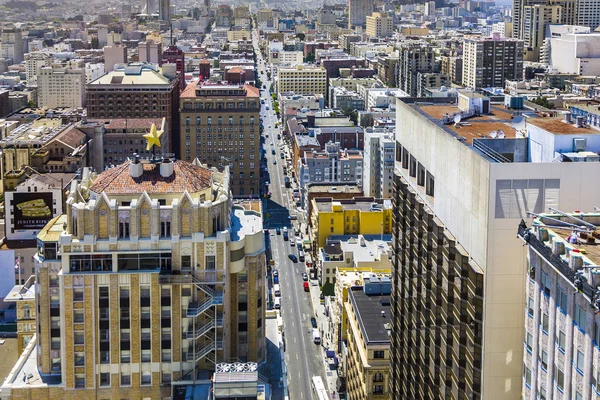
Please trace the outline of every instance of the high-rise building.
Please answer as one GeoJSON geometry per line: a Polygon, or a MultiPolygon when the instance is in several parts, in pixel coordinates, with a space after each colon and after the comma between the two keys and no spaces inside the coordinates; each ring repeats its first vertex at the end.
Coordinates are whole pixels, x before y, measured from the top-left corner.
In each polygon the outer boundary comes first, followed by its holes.
{"type": "Polygon", "coordinates": [[[551,24],[559,24],[562,18],[562,6],[537,5],[524,6],[523,11],[524,19],[523,24],[522,39],[524,42],[524,61],[538,62],[540,58],[540,51],[544,43],[544,39],[546,34],[546,27],[551,24]]]}
{"type": "Polygon", "coordinates": [[[181,139],[179,151],[183,160],[192,160],[197,158],[204,164],[221,169],[228,165],[231,173],[231,188],[234,196],[244,197],[260,195],[260,117],[260,96],[258,88],[245,84],[217,83],[201,81],[188,85],[182,94],[180,99],[181,139]]]}
{"type": "MultiPolygon", "coordinates": [[[[521,220],[530,218],[528,212],[540,213],[550,208],[579,210],[593,207],[595,187],[586,184],[600,169],[597,153],[599,147],[588,140],[599,132],[583,125],[583,116],[574,124],[557,119],[529,116],[525,134],[511,116],[501,117],[502,109],[490,104],[488,97],[459,91],[457,100],[450,100],[446,103],[424,104],[408,98],[397,98],[396,131],[396,164],[394,176],[393,222],[392,361],[392,399],[514,399],[524,396],[523,379],[524,327],[527,303],[525,287],[526,253],[521,241],[515,239],[515,228],[521,220]],[[507,138],[514,146],[507,152],[507,138]]],[[[529,328],[537,330],[540,319],[527,321],[529,328]]],[[[558,357],[570,364],[574,357],[565,357],[555,352],[558,357]]],[[[555,305],[542,297],[548,309],[554,309],[555,305]]],[[[550,339],[540,333],[540,341],[550,339]]]]}
{"type": "Polygon", "coordinates": [[[366,33],[368,37],[375,38],[383,38],[392,36],[394,31],[393,26],[393,18],[384,13],[378,12],[373,12],[372,14],[366,16],[366,33]]]}
{"type": "Polygon", "coordinates": [[[177,155],[179,151],[179,116],[178,112],[179,104],[179,78],[176,72],[175,65],[167,64],[161,69],[153,65],[137,63],[131,63],[106,74],[88,84],[86,88],[87,117],[93,118],[167,118],[168,134],[162,138],[162,151],[168,153],[173,152],[177,155]]]}
{"type": "Polygon", "coordinates": [[[428,46],[407,44],[403,46],[399,49],[398,76],[397,82],[399,88],[410,96],[417,96],[418,86],[417,76],[419,72],[425,73],[428,72],[434,72],[436,54],[433,48],[428,46]]]}
{"type": "Polygon", "coordinates": [[[392,197],[393,187],[392,188],[395,156],[395,149],[394,128],[366,128],[364,142],[364,168],[363,187],[365,196],[379,198],[388,199],[392,197]]]}
{"type": "Polygon", "coordinates": [[[575,213],[563,214],[551,213],[539,215],[529,227],[524,223],[520,224],[518,233],[527,246],[527,272],[523,277],[526,289],[525,344],[522,392],[525,399],[548,398],[559,398],[564,393],[572,393],[571,399],[597,398],[600,388],[598,377],[598,360],[600,350],[596,344],[600,337],[600,303],[598,295],[598,265],[600,259],[597,249],[599,239],[597,229],[600,222],[596,213],[592,214],[575,213]]]}
{"type": "Polygon", "coordinates": [[[185,71],[185,54],[181,49],[174,45],[170,45],[163,51],[162,56],[162,64],[168,63],[171,64],[175,64],[176,70],[179,75],[180,90],[182,91],[186,88],[185,71]]]}
{"type": "Polygon", "coordinates": [[[20,64],[24,59],[24,43],[21,29],[13,26],[4,26],[0,34],[0,57],[12,60],[12,64],[20,64]]]}
{"type": "Polygon", "coordinates": [[[366,23],[366,17],[372,14],[374,10],[374,0],[348,0],[348,28],[352,29],[356,27],[365,27],[366,23]]]}
{"type": "Polygon", "coordinates": [[[139,62],[143,62],[161,65],[163,57],[162,55],[163,51],[163,46],[162,42],[153,40],[147,40],[138,44],[138,56],[139,62]]]}
{"type": "Polygon", "coordinates": [[[159,10],[159,20],[164,21],[170,21],[170,0],[158,0],[159,10]]]}
{"type": "Polygon", "coordinates": [[[466,88],[477,89],[489,87],[504,87],[506,80],[523,80],[523,40],[501,38],[496,34],[491,38],[479,38],[465,39],[463,49],[463,68],[462,83],[466,88]]]}
{"type": "Polygon", "coordinates": [[[40,68],[37,76],[38,88],[38,106],[51,108],[62,107],[69,107],[74,108],[83,107],[85,102],[85,85],[86,83],[85,70],[79,69],[47,67],[40,68]]]}
{"type": "Polygon", "coordinates": [[[172,396],[172,384],[200,380],[203,372],[210,373],[221,360],[263,361],[266,355],[265,332],[265,262],[260,203],[256,201],[231,202],[228,174],[215,173],[197,164],[171,160],[147,161],[134,159],[97,175],[86,169],[67,200],[67,213],[50,221],[38,236],[39,251],[36,257],[36,307],[38,318],[35,340],[31,340],[17,363],[18,374],[5,382],[1,392],[16,398],[64,398],[68,392],[83,398],[113,398],[115,393],[132,398],[160,398],[172,396]]]}
{"type": "Polygon", "coordinates": [[[52,61],[52,57],[48,54],[40,52],[32,52],[34,53],[29,53],[27,59],[25,60],[26,68],[26,79],[28,84],[33,83],[37,81],[37,75],[41,67],[47,67],[51,66],[52,61]]]}
{"type": "Polygon", "coordinates": [[[116,64],[127,64],[127,47],[123,45],[114,45],[112,46],[106,46],[103,48],[104,52],[104,69],[106,73],[113,71],[116,64]]]}
{"type": "Polygon", "coordinates": [[[576,3],[576,17],[574,21],[576,25],[589,27],[594,32],[600,25],[600,2],[593,0],[578,0],[576,3]]]}
{"type": "MultiPolygon", "coordinates": [[[[578,8],[577,4],[581,0],[513,0],[513,33],[512,37],[520,39],[524,39],[524,30],[525,24],[536,25],[542,21],[527,21],[527,17],[524,8],[537,5],[544,6],[556,6],[560,7],[560,13],[561,17],[559,23],[563,25],[574,25],[578,18],[578,8]]],[[[592,11],[593,7],[598,7],[597,3],[592,0],[589,6],[582,4],[588,2],[582,2],[581,9],[592,11]],[[591,3],[596,3],[592,6],[591,3]]],[[[591,13],[592,18],[596,17],[595,13],[591,13]]],[[[542,30],[542,35],[545,33],[542,30]]]]}

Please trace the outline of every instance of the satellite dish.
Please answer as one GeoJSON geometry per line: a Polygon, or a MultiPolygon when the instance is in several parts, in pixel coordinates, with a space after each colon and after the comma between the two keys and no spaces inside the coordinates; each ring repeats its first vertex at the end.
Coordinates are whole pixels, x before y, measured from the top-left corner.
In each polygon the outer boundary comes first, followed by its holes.
{"type": "Polygon", "coordinates": [[[498,137],[501,138],[505,138],[505,135],[503,131],[499,130],[498,131],[498,137]]]}
{"type": "Polygon", "coordinates": [[[461,118],[462,120],[461,114],[455,114],[453,118],[454,122],[455,123],[457,124],[461,122],[461,118]]]}
{"type": "Polygon", "coordinates": [[[497,131],[493,131],[490,133],[490,137],[492,138],[496,138],[497,136],[497,131]]]}

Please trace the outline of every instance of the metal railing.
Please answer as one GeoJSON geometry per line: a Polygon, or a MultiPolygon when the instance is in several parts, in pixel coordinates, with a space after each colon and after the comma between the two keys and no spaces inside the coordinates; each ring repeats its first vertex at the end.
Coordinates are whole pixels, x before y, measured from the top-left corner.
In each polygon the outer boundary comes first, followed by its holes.
{"type": "MultiPolygon", "coordinates": [[[[568,264],[568,263],[559,256],[554,254],[551,248],[541,241],[538,238],[531,227],[527,227],[524,221],[522,219],[518,229],[518,236],[526,242],[530,247],[550,264],[570,282],[575,282],[576,272],[568,264]]],[[[587,281],[582,281],[581,292],[591,300],[594,298],[595,290],[587,281]]]]}
{"type": "Polygon", "coordinates": [[[190,327],[186,333],[186,338],[189,339],[197,339],[202,336],[209,332],[216,327],[216,321],[213,319],[207,322],[199,327],[196,328],[190,327]]]}
{"type": "Polygon", "coordinates": [[[210,298],[202,303],[200,304],[197,302],[193,302],[189,304],[186,313],[187,317],[197,317],[199,316],[208,310],[213,306],[218,305],[222,305],[222,294],[219,300],[217,297],[210,298]]]}
{"type": "Polygon", "coordinates": [[[512,162],[501,154],[482,143],[482,139],[473,139],[473,147],[481,152],[496,162],[501,163],[509,163],[512,162]]]}

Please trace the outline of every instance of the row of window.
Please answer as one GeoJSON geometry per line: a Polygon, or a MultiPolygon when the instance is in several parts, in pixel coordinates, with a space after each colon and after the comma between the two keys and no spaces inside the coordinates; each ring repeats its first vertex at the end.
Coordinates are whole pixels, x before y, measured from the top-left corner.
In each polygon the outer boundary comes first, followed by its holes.
{"type": "Polygon", "coordinates": [[[415,157],[410,154],[407,149],[402,147],[399,143],[397,143],[396,156],[396,161],[401,162],[402,168],[408,170],[410,176],[416,179],[417,185],[425,188],[425,192],[427,196],[434,196],[434,192],[435,180],[432,174],[426,170],[424,166],[415,159],[415,157]]]}
{"type": "MultiPolygon", "coordinates": [[[[185,125],[190,127],[191,123],[191,118],[186,116],[185,121],[185,125]]],[[[234,121],[234,117],[229,115],[228,120],[228,124],[233,126],[234,121]]],[[[202,117],[196,117],[195,121],[197,125],[202,125],[202,117]]],[[[206,125],[212,125],[212,117],[208,116],[210,117],[206,117],[206,125]]],[[[223,117],[219,116],[217,119],[217,124],[222,126],[223,122],[223,117]]],[[[249,124],[252,125],[256,122],[254,116],[250,116],[249,120],[249,124]]],[[[239,125],[244,125],[244,117],[240,116],[238,120],[239,125]]]]}

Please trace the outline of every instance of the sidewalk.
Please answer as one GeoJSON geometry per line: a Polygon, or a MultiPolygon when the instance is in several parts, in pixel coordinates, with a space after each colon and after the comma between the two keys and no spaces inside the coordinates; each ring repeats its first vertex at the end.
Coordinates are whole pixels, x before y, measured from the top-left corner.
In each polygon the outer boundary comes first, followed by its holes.
{"type": "Polygon", "coordinates": [[[272,397],[273,400],[283,400],[285,396],[285,391],[287,384],[286,379],[283,377],[285,373],[285,362],[282,355],[283,351],[281,347],[282,341],[281,335],[279,330],[279,326],[281,323],[279,313],[276,318],[266,318],[266,327],[267,359],[267,366],[269,374],[269,384],[271,385],[272,397]]]}
{"type": "Polygon", "coordinates": [[[326,375],[325,378],[326,384],[332,399],[338,399],[337,392],[337,385],[338,375],[337,371],[333,366],[333,359],[327,359],[326,350],[333,350],[335,355],[335,350],[333,347],[333,329],[330,327],[328,318],[325,315],[325,308],[319,297],[321,292],[316,279],[310,279],[310,288],[311,300],[318,328],[321,333],[321,353],[326,375]],[[329,361],[331,361],[331,367],[329,362],[329,361]]]}

